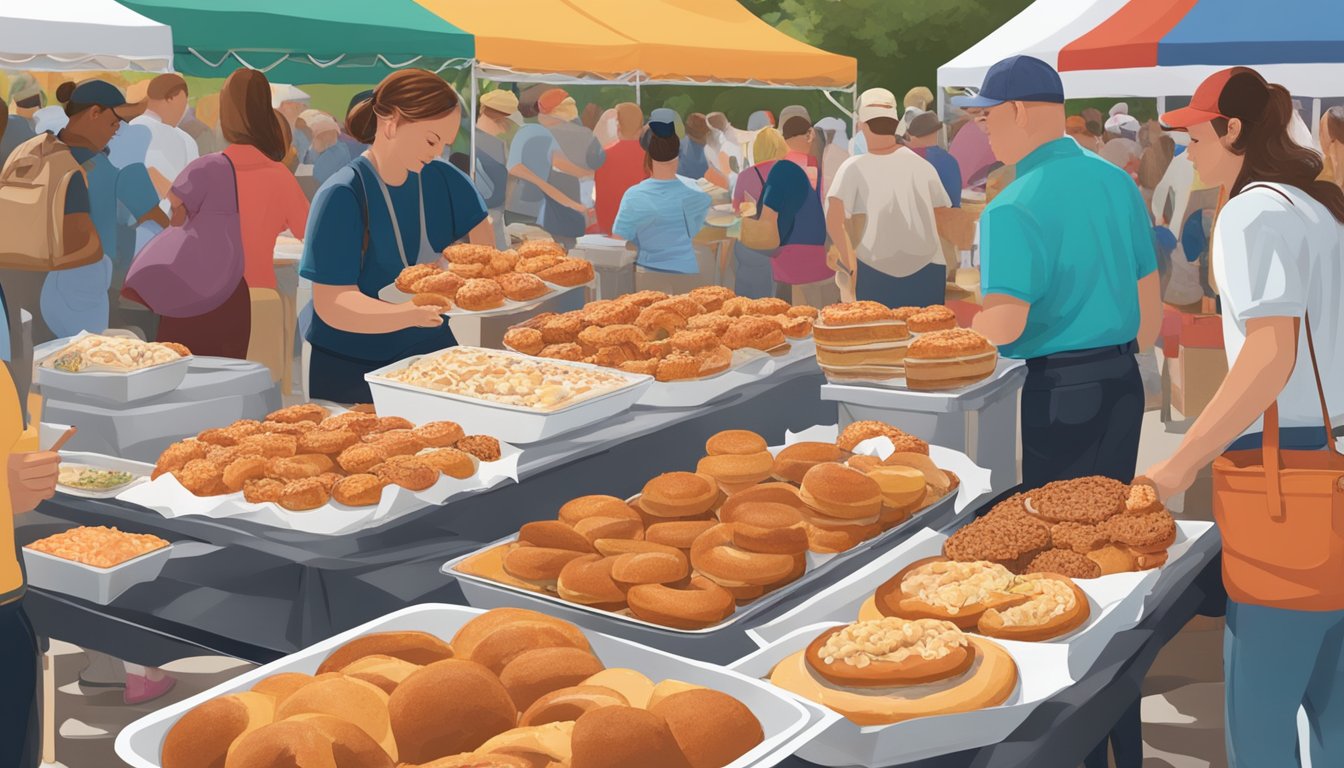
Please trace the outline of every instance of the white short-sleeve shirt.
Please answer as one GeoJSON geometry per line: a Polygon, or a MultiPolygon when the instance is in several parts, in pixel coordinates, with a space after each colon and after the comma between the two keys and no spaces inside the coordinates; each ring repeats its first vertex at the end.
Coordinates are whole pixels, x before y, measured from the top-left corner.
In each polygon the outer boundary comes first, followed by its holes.
{"type": "Polygon", "coordinates": [[[848,216],[864,213],[866,221],[860,242],[856,244],[857,258],[867,265],[891,276],[906,277],[931,264],[942,263],[941,247],[934,214],[934,208],[950,207],[951,202],[933,165],[908,148],[902,147],[889,154],[866,154],[850,157],[841,164],[830,184],[828,198],[841,200],[848,216]]]}
{"type": "MultiPolygon", "coordinates": [[[[1231,367],[1246,342],[1246,323],[1255,318],[1309,316],[1316,353],[1334,426],[1344,425],[1344,299],[1344,228],[1323,205],[1297,188],[1275,184],[1272,189],[1253,186],[1230,200],[1220,212],[1213,232],[1212,265],[1221,296],[1225,350],[1231,367]]],[[[1305,333],[1299,333],[1297,363],[1278,401],[1282,427],[1308,427],[1321,425],[1320,401],[1311,367],[1305,333]]],[[[1247,432],[1261,431],[1259,419],[1247,432]]]]}

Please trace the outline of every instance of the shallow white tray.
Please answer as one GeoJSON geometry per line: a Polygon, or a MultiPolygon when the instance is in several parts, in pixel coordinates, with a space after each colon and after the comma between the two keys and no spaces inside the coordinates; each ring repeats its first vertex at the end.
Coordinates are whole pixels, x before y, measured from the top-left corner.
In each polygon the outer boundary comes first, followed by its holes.
{"type": "MultiPolygon", "coordinates": [[[[656,646],[672,637],[710,637],[759,613],[824,578],[844,564],[876,549],[880,550],[924,519],[935,517],[951,508],[959,512],[969,508],[989,490],[987,472],[974,464],[965,454],[933,445],[930,449],[931,456],[939,466],[954,471],[962,480],[958,489],[912,515],[911,519],[845,552],[837,554],[807,553],[807,570],[802,577],[744,606],[739,606],[731,616],[711,627],[693,630],[671,628],[621,613],[615,613],[566,601],[557,596],[523,589],[457,570],[460,563],[485,551],[516,540],[515,533],[443,564],[441,572],[457,579],[468,602],[473,605],[486,608],[521,606],[557,615],[579,624],[602,631],[615,631],[615,625],[638,628],[640,641],[656,646]]],[[[782,448],[772,447],[774,453],[782,448]]]]}
{"type": "MultiPolygon", "coordinates": [[[[617,389],[556,410],[544,411],[476,399],[414,386],[385,378],[388,373],[405,368],[418,360],[418,355],[366,374],[377,412],[384,416],[400,416],[418,423],[437,420],[450,420],[459,423],[467,433],[489,434],[514,444],[534,443],[587,427],[618,415],[631,408],[653,381],[651,377],[580,363],[550,361],[567,366],[602,371],[625,379],[627,384],[617,389]]],[[[493,350],[498,354],[513,356],[529,360],[535,359],[510,351],[493,350]]]]}
{"type": "MultiPolygon", "coordinates": [[[[797,751],[798,757],[824,766],[862,766],[869,768],[909,762],[1001,742],[1020,726],[1040,704],[1070,684],[1066,671],[1066,649],[1057,645],[994,640],[1012,656],[1018,667],[1019,683],[1010,698],[1000,706],[965,713],[919,718],[885,726],[860,726],[845,718],[838,718],[797,751]]],[[[767,680],[774,667],[791,654],[801,651],[827,627],[835,626],[838,622],[825,622],[801,627],[761,650],[730,665],[730,669],[757,679],[767,680]]]]}
{"type": "Polygon", "coordinates": [[[55,489],[58,493],[82,498],[99,499],[112,498],[134,487],[148,482],[153,470],[153,465],[121,458],[94,453],[67,451],[60,451],[62,464],[77,464],[130,473],[134,478],[128,485],[106,490],[90,490],[74,488],[58,484],[55,489]]]}
{"type": "MultiPolygon", "coordinates": [[[[541,296],[525,301],[517,301],[506,299],[502,305],[493,309],[476,311],[463,309],[455,304],[451,309],[443,313],[445,317],[488,317],[518,313],[535,307],[549,300],[574,290],[586,289],[594,284],[595,279],[576,286],[562,286],[544,281],[549,290],[541,296]]],[[[414,295],[401,292],[394,284],[387,286],[379,292],[379,298],[386,302],[400,304],[411,300],[414,295]]]]}
{"type": "MultiPolygon", "coordinates": [[[[594,652],[606,667],[632,668],[657,681],[672,678],[722,691],[745,703],[761,722],[765,735],[764,742],[726,768],[765,768],[781,762],[817,731],[830,726],[834,719],[803,705],[793,697],[761,681],[732,672],[721,667],[675,656],[626,640],[591,632],[586,632],[594,652]]],[[[323,660],[338,646],[367,633],[389,631],[425,631],[448,641],[462,625],[484,611],[462,606],[426,604],[400,610],[251,671],[197,695],[147,715],[127,726],[118,735],[115,746],[118,756],[136,768],[157,768],[162,743],[169,729],[190,709],[215,697],[248,689],[263,677],[286,672],[314,673],[323,660]]]]}
{"type": "Polygon", "coordinates": [[[110,604],[130,587],[157,579],[172,551],[170,544],[112,567],[99,568],[23,547],[22,551],[28,584],[35,587],[72,596],[102,605],[110,604]]]}
{"type": "MultiPolygon", "coordinates": [[[[128,372],[114,372],[92,371],[75,373],[58,370],[39,364],[36,371],[36,382],[45,397],[56,399],[62,394],[94,399],[120,404],[126,404],[166,394],[177,389],[185,379],[192,357],[188,357],[151,367],[128,372]]],[[[52,351],[62,350],[72,340],[66,340],[52,351]]]]}

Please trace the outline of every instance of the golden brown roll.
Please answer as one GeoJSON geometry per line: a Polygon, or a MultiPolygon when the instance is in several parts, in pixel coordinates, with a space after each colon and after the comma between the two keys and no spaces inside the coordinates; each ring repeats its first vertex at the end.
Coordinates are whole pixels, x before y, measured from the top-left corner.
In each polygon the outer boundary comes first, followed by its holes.
{"type": "Polygon", "coordinates": [[[338,455],[337,462],[344,471],[350,474],[370,473],[376,467],[381,464],[387,459],[389,454],[381,447],[375,444],[358,444],[344,450],[338,455]]]}
{"type": "Polygon", "coordinates": [[[761,586],[775,584],[796,570],[797,556],[791,555],[747,552],[734,544],[734,524],[721,524],[703,534],[694,542],[691,552],[691,562],[695,569],[720,585],[727,587],[761,586]]]}
{"type": "MultiPolygon", "coordinates": [[[[583,634],[571,624],[535,611],[517,608],[499,608],[485,612],[470,620],[459,629],[452,639],[451,646],[456,656],[460,658],[470,658],[479,644],[497,631],[516,622],[550,623],[561,629],[571,633],[575,640],[587,643],[583,634]]],[[[581,644],[574,647],[586,647],[581,644]]]]}
{"type": "Polygon", "coordinates": [[[718,517],[724,522],[734,522],[735,509],[742,505],[757,502],[778,503],[792,506],[801,511],[805,506],[799,496],[798,489],[790,484],[779,482],[762,484],[729,495],[718,510],[718,517]]]}
{"type": "Polygon", "coordinates": [[[344,676],[332,676],[318,678],[296,691],[280,703],[276,711],[276,721],[303,714],[324,714],[340,718],[356,725],[372,738],[393,760],[398,758],[397,739],[394,738],[388,715],[388,694],[380,688],[366,681],[344,676]]]}
{"type": "Polygon", "coordinates": [[[305,454],[315,453],[329,455],[337,455],[346,449],[361,442],[359,435],[352,430],[346,429],[314,429],[299,436],[296,451],[305,454]]]}
{"type": "Polygon", "coordinates": [[[714,478],[725,492],[731,493],[751,487],[769,478],[774,469],[774,457],[767,449],[753,454],[726,454],[706,456],[697,463],[696,474],[706,475],[714,478]]]}
{"type": "Polygon", "coordinates": [[[404,660],[384,655],[371,655],[357,660],[341,670],[342,674],[374,684],[389,694],[402,682],[422,666],[404,660]]]}
{"type": "Polygon", "coordinates": [[[662,584],[645,584],[632,587],[626,595],[631,613],[644,621],[680,629],[699,629],[712,626],[731,616],[735,609],[735,598],[724,588],[705,576],[693,575],[686,589],[662,584]]]}
{"type": "Polygon", "coordinates": [[[662,552],[631,552],[615,556],[611,568],[612,579],[620,586],[628,587],[641,584],[668,584],[680,581],[690,575],[688,557],[679,550],[670,549],[662,552]]]}
{"type": "Polygon", "coordinates": [[[573,722],[585,712],[605,706],[630,706],[631,702],[619,692],[609,687],[587,684],[582,684],[552,691],[536,699],[521,716],[519,723],[521,727],[537,726],[552,722],[573,722]]]}
{"type": "Polygon", "coordinates": [[[358,726],[340,718],[318,714],[303,714],[259,729],[239,739],[223,764],[227,768],[326,768],[334,765],[343,768],[390,768],[395,762],[380,746],[358,726]]]}
{"type": "Polygon", "coordinates": [[[266,418],[267,422],[290,423],[296,423],[304,421],[319,423],[330,415],[330,411],[326,407],[313,403],[304,403],[283,408],[268,414],[266,418]]]}
{"type": "Polygon", "coordinates": [[[701,688],[672,695],[651,706],[649,712],[665,719],[670,730],[692,768],[721,768],[731,763],[764,741],[764,732],[760,722],[747,706],[730,695],[714,690],[701,688]]]}
{"type": "Polygon", "coordinates": [[[615,706],[592,710],[582,715],[575,723],[572,740],[572,768],[690,768],[665,719],[641,709],[615,706]]]}
{"type": "Polygon", "coordinates": [[[768,449],[767,441],[757,433],[746,430],[726,430],[713,435],[707,440],[705,448],[707,455],[751,455],[759,453],[768,449]]]}
{"type": "Polygon", "coordinates": [[[903,510],[912,510],[919,507],[924,502],[928,488],[924,474],[916,468],[903,466],[877,466],[867,471],[867,476],[877,482],[883,496],[884,508],[903,510]]]}
{"type": "Polygon", "coordinates": [[[503,558],[503,567],[509,575],[548,589],[554,589],[556,582],[565,566],[577,558],[583,557],[586,553],[570,549],[519,545],[510,548],[503,558]]]}
{"type": "Polygon", "coordinates": [[[652,543],[668,546],[681,550],[689,550],[696,537],[718,524],[716,520],[694,520],[684,521],[674,520],[650,525],[645,531],[645,540],[652,543]]]}
{"type": "Polygon", "coordinates": [[[593,549],[592,542],[577,532],[570,526],[560,521],[535,521],[524,524],[519,530],[518,541],[532,546],[571,550],[583,553],[591,553],[593,549]]]}
{"type": "MultiPolygon", "coordinates": [[[[537,768],[537,763],[525,757],[509,754],[494,753],[490,754],[471,752],[440,758],[420,765],[402,764],[401,768],[537,768]]],[[[550,768],[546,764],[541,768],[550,768]]]]}
{"type": "Polygon", "coordinates": [[[426,666],[403,681],[392,694],[387,706],[401,761],[422,763],[475,750],[491,738],[514,727],[519,716],[507,691],[495,674],[480,664],[459,659],[449,659],[426,666]]]}
{"type": "Polygon", "coordinates": [[[531,650],[520,655],[507,664],[498,676],[519,711],[524,711],[544,695],[559,689],[574,686],[604,669],[604,665],[589,651],[570,647],[550,647],[531,650]]]}
{"type": "Polygon", "coordinates": [[[558,512],[558,520],[574,527],[582,520],[595,517],[602,518],[622,518],[639,520],[638,514],[624,501],[616,497],[604,495],[591,495],[575,498],[561,506],[558,512]]]}
{"type": "Polygon", "coordinates": [[[477,753],[489,756],[502,755],[526,760],[530,768],[548,768],[568,766],[572,758],[572,740],[573,722],[553,722],[540,725],[514,728],[493,738],[477,749],[477,753]]]}
{"type": "Polygon", "coordinates": [[[314,679],[312,674],[292,673],[280,673],[266,677],[254,684],[250,691],[267,694],[272,697],[277,705],[294,692],[314,679]]]}
{"type": "Polygon", "coordinates": [[[428,422],[414,429],[411,432],[429,448],[448,448],[456,444],[465,434],[463,428],[455,422],[449,421],[428,422]]]}
{"type": "Polygon", "coordinates": [[[242,490],[249,482],[266,477],[269,460],[264,458],[252,456],[236,459],[225,468],[222,474],[222,482],[226,490],[230,492],[237,492],[242,490]]]}
{"type": "Polygon", "coordinates": [[[708,512],[720,493],[715,478],[696,473],[682,472],[670,472],[659,475],[646,483],[640,497],[640,506],[647,514],[660,518],[683,518],[694,517],[708,512]]]}
{"type": "Polygon", "coordinates": [[[312,510],[326,505],[330,499],[330,495],[324,482],[314,477],[303,479],[287,482],[283,489],[278,503],[286,510],[299,512],[312,510]]]}
{"type": "Polygon", "coordinates": [[[271,696],[255,692],[246,692],[218,697],[207,701],[186,712],[169,730],[165,737],[160,755],[161,764],[166,768],[215,768],[222,766],[231,745],[239,738],[273,722],[276,702],[271,696]]]}
{"type": "Polygon", "coordinates": [[[867,525],[830,527],[819,525],[805,520],[804,527],[808,537],[810,551],[817,554],[834,554],[847,551],[882,532],[880,524],[875,523],[867,525]]]}
{"type": "Polygon", "coordinates": [[[332,652],[318,668],[317,674],[337,672],[361,658],[368,656],[389,656],[422,666],[453,657],[453,649],[437,637],[429,633],[417,631],[394,631],[368,634],[349,641],[332,652]]]}
{"type": "Polygon", "coordinates": [[[415,457],[423,461],[432,468],[445,475],[457,479],[465,479],[473,476],[477,470],[477,463],[473,456],[455,448],[440,448],[419,454],[415,457]]]}
{"type": "Polygon", "coordinates": [[[818,464],[839,462],[843,460],[843,453],[834,443],[816,442],[799,442],[786,447],[775,457],[772,469],[773,477],[777,480],[796,484],[800,484],[807,471],[818,464]]]}
{"type": "Polygon", "coordinates": [[[654,688],[644,709],[651,709],[665,699],[683,692],[702,689],[704,687],[669,678],[660,681],[654,688]]]}
{"type": "Polygon", "coordinates": [[[538,648],[561,647],[570,647],[592,652],[584,634],[571,624],[548,617],[545,621],[529,619],[514,620],[497,627],[478,642],[472,650],[470,660],[482,665],[495,674],[499,674],[512,661],[524,653],[538,648]]]}
{"type": "Polygon", "coordinates": [[[618,692],[634,707],[647,708],[655,686],[652,680],[638,671],[625,668],[609,668],[584,681],[583,685],[607,687],[618,692]]]}
{"type": "Polygon", "coordinates": [[[846,520],[868,520],[874,522],[879,515],[883,501],[883,494],[878,483],[861,472],[840,464],[817,464],[804,475],[800,490],[800,497],[807,506],[828,517],[846,520]]]}
{"type": "Polygon", "coordinates": [[[563,600],[610,610],[618,609],[625,604],[625,593],[612,577],[612,568],[616,558],[594,554],[580,556],[570,561],[561,572],[556,583],[557,593],[563,600]]]}
{"type": "Polygon", "coordinates": [[[394,484],[411,491],[422,491],[431,487],[438,481],[439,471],[417,456],[405,455],[394,455],[373,469],[373,473],[389,484],[394,484]]]}

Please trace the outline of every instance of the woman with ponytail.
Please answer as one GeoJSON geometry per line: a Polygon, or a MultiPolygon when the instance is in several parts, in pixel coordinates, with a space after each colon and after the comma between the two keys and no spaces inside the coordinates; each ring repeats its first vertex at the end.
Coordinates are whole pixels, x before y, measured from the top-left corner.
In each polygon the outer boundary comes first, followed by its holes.
{"type": "Polygon", "coordinates": [[[484,202],[466,175],[439,158],[456,137],[463,114],[458,95],[449,84],[426,70],[400,70],[384,79],[368,98],[353,105],[347,115],[346,132],[368,148],[323,185],[312,202],[300,274],[313,282],[312,320],[305,335],[312,347],[308,370],[308,396],[345,404],[371,401],[364,374],[399,360],[457,344],[439,308],[385,302],[378,297],[407,266],[440,261],[442,249],[464,238],[475,244],[493,246],[495,239],[484,202]]]}
{"type": "MultiPolygon", "coordinates": [[[[1344,423],[1344,189],[1321,179],[1322,157],[1289,137],[1293,108],[1289,93],[1251,69],[1237,66],[1211,75],[1196,91],[1189,106],[1161,116],[1166,127],[1189,132],[1189,156],[1203,181],[1219,186],[1226,201],[1214,226],[1212,260],[1222,302],[1224,340],[1230,364],[1227,376],[1174,455],[1146,472],[1164,501],[1186,490],[1199,471],[1225,450],[1259,452],[1262,444],[1261,414],[1278,416],[1278,443],[1284,451],[1320,451],[1336,440],[1322,422],[1344,423]]],[[[1344,578],[1344,557],[1335,543],[1344,529],[1344,502],[1338,485],[1318,502],[1305,494],[1308,473],[1268,467],[1263,474],[1282,478],[1281,517],[1271,517],[1272,492],[1220,484],[1214,509],[1224,535],[1223,578],[1229,596],[1224,649],[1227,754],[1230,766],[1287,766],[1300,764],[1296,717],[1300,706],[1309,720],[1311,765],[1344,765],[1344,612],[1344,591],[1320,584],[1344,578]],[[1269,541],[1262,532],[1282,538],[1297,534],[1296,540],[1269,541]]],[[[1294,462],[1328,473],[1339,457],[1296,453],[1294,462]]]]}

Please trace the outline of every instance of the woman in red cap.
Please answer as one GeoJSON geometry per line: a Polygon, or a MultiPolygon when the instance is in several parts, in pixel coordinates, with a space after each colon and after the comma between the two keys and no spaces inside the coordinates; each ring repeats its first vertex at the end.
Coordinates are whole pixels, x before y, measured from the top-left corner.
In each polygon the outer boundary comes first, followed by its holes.
{"type": "MultiPolygon", "coordinates": [[[[1198,472],[1226,449],[1259,451],[1262,441],[1260,415],[1277,413],[1281,448],[1312,452],[1334,444],[1329,425],[1344,422],[1344,190],[1320,180],[1322,157],[1289,138],[1293,109],[1289,92],[1248,68],[1236,67],[1213,74],[1195,93],[1189,106],[1162,116],[1163,124],[1189,133],[1189,155],[1202,180],[1220,187],[1225,200],[1213,230],[1213,267],[1221,295],[1224,337],[1230,365],[1226,379],[1172,457],[1146,472],[1164,500],[1189,488],[1198,472]]],[[[1311,765],[1344,765],[1344,622],[1344,512],[1344,457],[1324,452],[1314,464],[1324,471],[1339,470],[1332,502],[1303,509],[1301,481],[1283,473],[1284,511],[1302,540],[1283,540],[1274,553],[1261,533],[1271,523],[1265,497],[1246,487],[1237,498],[1220,492],[1218,509],[1224,542],[1223,575],[1229,597],[1225,637],[1226,735],[1229,763],[1234,766],[1286,766],[1299,764],[1297,710],[1304,707],[1309,722],[1311,765]]]]}

